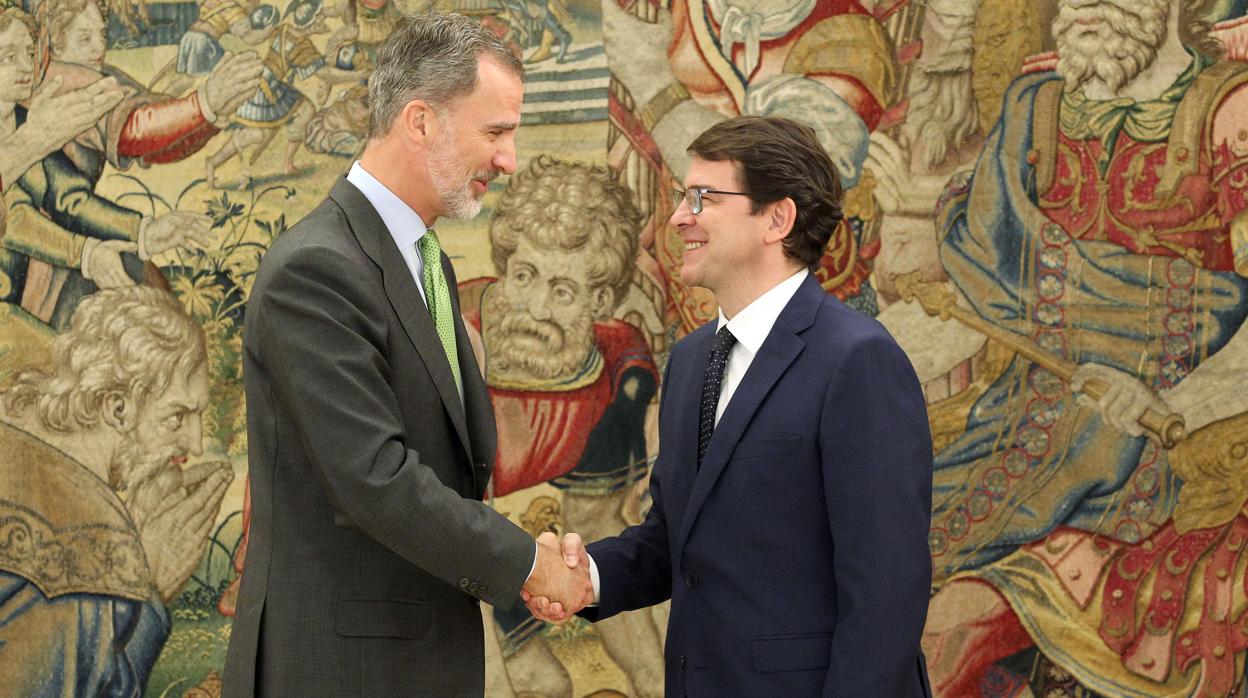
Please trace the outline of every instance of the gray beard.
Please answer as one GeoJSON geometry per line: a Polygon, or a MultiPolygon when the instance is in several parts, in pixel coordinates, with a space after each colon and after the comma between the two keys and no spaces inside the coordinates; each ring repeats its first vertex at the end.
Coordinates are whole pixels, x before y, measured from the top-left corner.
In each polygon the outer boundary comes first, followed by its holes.
{"type": "Polygon", "coordinates": [[[1102,19],[1101,27],[1113,27],[1113,33],[1107,38],[1098,33],[1075,38],[1070,30],[1077,27],[1073,13],[1064,4],[1054,22],[1053,29],[1058,49],[1058,73],[1066,80],[1066,91],[1073,91],[1094,80],[1100,80],[1111,92],[1117,92],[1155,62],[1158,50],[1165,40],[1170,5],[1148,0],[1139,0],[1134,14],[1109,4],[1096,5],[1092,13],[1082,12],[1081,17],[1095,15],[1102,19]]]}
{"type": "Polygon", "coordinates": [[[120,450],[109,465],[108,472],[108,485],[116,492],[132,491],[141,483],[155,474],[165,463],[161,458],[151,456],[132,438],[125,438],[122,443],[120,450]]]}
{"type": "Polygon", "coordinates": [[[924,143],[924,164],[929,171],[942,164],[946,157],[966,144],[979,128],[979,115],[969,70],[924,73],[920,71],[914,74],[914,87],[911,91],[910,106],[904,130],[913,144],[924,143]]]}
{"type": "MultiPolygon", "coordinates": [[[[464,175],[456,166],[456,155],[452,141],[453,133],[447,130],[441,139],[426,156],[427,164],[434,187],[440,198],[446,217],[454,219],[472,219],[480,213],[484,199],[475,197],[471,189],[471,180],[464,180],[464,175]]],[[[482,177],[482,173],[477,173],[476,177],[482,177]]]]}
{"type": "Polygon", "coordinates": [[[572,375],[582,366],[592,346],[592,320],[587,312],[571,327],[563,327],[533,319],[526,311],[513,309],[500,292],[492,288],[484,294],[482,312],[482,327],[489,367],[508,377],[523,374],[543,380],[548,380],[572,375]]]}

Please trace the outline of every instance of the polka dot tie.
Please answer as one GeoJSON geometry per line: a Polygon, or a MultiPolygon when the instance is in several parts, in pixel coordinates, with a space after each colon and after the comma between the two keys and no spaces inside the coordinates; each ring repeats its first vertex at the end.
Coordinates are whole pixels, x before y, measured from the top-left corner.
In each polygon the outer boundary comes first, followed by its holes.
{"type": "Polygon", "coordinates": [[[719,329],[714,338],[704,379],[701,399],[698,444],[697,464],[699,469],[714,431],[716,412],[721,390],[722,380],[728,356],[736,340],[726,325],[719,329]]]}
{"type": "Polygon", "coordinates": [[[422,282],[428,307],[457,385],[461,381],[453,319],[452,315],[453,311],[447,281],[442,269],[440,243],[435,232],[431,229],[418,239],[418,247],[423,263],[422,282]]]}

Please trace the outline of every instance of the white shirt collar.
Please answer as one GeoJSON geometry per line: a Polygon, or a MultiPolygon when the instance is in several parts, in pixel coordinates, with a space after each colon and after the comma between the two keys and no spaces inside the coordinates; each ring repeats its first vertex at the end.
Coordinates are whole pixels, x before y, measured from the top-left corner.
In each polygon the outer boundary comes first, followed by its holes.
{"type": "Polygon", "coordinates": [[[367,198],[379,214],[399,249],[403,250],[415,244],[427,230],[427,226],[415,211],[384,185],[362,167],[359,161],[355,161],[346,178],[367,198]]]}
{"type": "Polygon", "coordinates": [[[753,301],[729,321],[720,307],[717,330],[727,325],[739,344],[749,351],[752,356],[757,352],[766,339],[779,315],[787,305],[809,273],[805,268],[778,284],[753,301]]]}

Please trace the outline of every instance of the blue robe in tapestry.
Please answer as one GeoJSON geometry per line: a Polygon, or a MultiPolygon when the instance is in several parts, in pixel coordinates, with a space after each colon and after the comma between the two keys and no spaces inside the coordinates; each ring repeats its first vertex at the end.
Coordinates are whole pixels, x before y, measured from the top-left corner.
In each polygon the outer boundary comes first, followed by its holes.
{"type": "Polygon", "coordinates": [[[0,421],[0,582],[0,684],[5,695],[29,697],[101,696],[140,697],[171,630],[170,617],[155,589],[139,537],[122,502],[103,481],[58,450],[16,426],[0,421]]]}
{"type": "MultiPolygon", "coordinates": [[[[1058,75],[1046,72],[1019,77],[1007,92],[1002,117],[989,136],[973,175],[952,181],[938,210],[942,262],[950,278],[977,314],[1073,363],[1100,363],[1132,375],[1154,390],[1176,384],[1235,335],[1248,312],[1248,282],[1233,272],[1207,270],[1180,256],[1140,254],[1104,240],[1074,239],[1038,207],[1036,154],[1054,146],[1036,139],[1047,130],[1039,119],[1056,119],[1056,110],[1036,98],[1058,75]],[[1176,345],[1183,345],[1181,361],[1171,361],[1176,345]],[[1174,308],[1182,308],[1183,322],[1176,322],[1174,308]]],[[[1181,482],[1172,474],[1165,451],[1145,437],[1129,437],[1104,424],[1095,408],[1078,405],[1066,382],[1050,371],[1017,355],[970,409],[965,431],[936,456],[931,542],[936,582],[962,571],[979,569],[1065,526],[1134,544],[1172,516],[1181,482]]]]}

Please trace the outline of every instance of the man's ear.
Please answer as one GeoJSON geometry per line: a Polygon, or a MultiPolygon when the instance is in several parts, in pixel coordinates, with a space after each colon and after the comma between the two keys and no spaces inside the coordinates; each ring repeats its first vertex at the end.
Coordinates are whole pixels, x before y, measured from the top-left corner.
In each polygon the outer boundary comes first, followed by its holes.
{"type": "Polygon", "coordinates": [[[774,243],[779,242],[787,236],[794,226],[796,217],[796,204],[791,198],[787,197],[769,205],[769,209],[766,213],[768,220],[768,224],[764,239],[768,243],[774,243]]]}
{"type": "Polygon", "coordinates": [[[111,390],[103,397],[101,414],[105,423],[118,432],[127,432],[134,428],[137,418],[135,403],[129,396],[119,390],[111,390]]]}
{"type": "Polygon", "coordinates": [[[609,317],[614,308],[615,292],[612,288],[604,285],[597,288],[593,291],[591,298],[591,312],[595,320],[604,320],[609,317]]]}
{"type": "Polygon", "coordinates": [[[396,125],[402,128],[407,136],[407,141],[412,143],[427,144],[436,136],[440,127],[436,113],[428,103],[419,99],[414,99],[405,104],[396,120],[396,125]]]}

